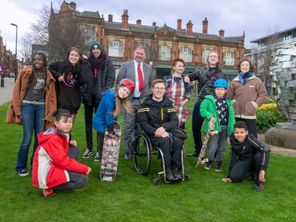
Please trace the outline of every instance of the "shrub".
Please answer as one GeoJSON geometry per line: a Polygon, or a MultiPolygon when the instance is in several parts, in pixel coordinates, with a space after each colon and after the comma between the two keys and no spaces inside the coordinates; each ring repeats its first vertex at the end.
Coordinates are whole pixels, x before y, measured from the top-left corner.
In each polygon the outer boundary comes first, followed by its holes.
{"type": "Polygon", "coordinates": [[[286,116],[283,115],[276,103],[267,103],[269,104],[264,104],[258,108],[257,113],[257,119],[256,123],[258,131],[260,132],[264,132],[268,130],[269,128],[273,127],[279,122],[286,122],[287,120],[286,116]]]}

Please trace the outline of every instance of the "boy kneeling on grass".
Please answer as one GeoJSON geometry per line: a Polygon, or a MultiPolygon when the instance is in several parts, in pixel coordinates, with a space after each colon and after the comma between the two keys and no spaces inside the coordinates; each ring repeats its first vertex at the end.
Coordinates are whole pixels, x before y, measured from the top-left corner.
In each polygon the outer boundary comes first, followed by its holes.
{"type": "Polygon", "coordinates": [[[35,152],[34,156],[32,174],[32,183],[34,187],[42,189],[44,197],[47,197],[55,195],[53,189],[59,189],[61,190],[83,188],[87,183],[88,179],[87,175],[91,172],[91,168],[78,162],[79,158],[79,149],[75,146],[77,146],[76,140],[69,140],[71,131],[73,124],[73,117],[70,111],[61,109],[54,112],[55,123],[54,121],[54,126],[43,132],[38,135],[38,146],[35,152]]]}
{"type": "Polygon", "coordinates": [[[230,136],[231,150],[231,155],[230,159],[229,172],[227,177],[222,179],[223,182],[240,182],[252,175],[254,182],[254,191],[258,192],[263,191],[264,187],[265,177],[265,173],[269,162],[270,152],[270,148],[266,144],[259,142],[252,134],[248,135],[248,132],[246,123],[241,121],[237,121],[235,125],[234,133],[230,136]]]}

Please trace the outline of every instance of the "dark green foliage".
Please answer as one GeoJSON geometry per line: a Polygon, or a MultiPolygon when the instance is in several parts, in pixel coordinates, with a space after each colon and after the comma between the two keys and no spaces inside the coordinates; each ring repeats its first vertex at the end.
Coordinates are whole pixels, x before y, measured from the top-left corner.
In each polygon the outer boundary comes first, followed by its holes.
{"type": "Polygon", "coordinates": [[[276,123],[285,122],[287,121],[287,118],[281,113],[279,109],[272,109],[268,110],[261,110],[257,111],[257,118],[256,122],[257,128],[259,132],[264,132],[268,130],[269,128],[277,126],[276,125],[276,123]]]}

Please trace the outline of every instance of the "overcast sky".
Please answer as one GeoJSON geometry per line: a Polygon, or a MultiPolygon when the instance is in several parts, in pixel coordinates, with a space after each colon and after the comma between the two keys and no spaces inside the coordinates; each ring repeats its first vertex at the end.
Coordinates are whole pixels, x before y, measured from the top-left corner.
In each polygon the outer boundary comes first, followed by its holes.
{"type": "MultiPolygon", "coordinates": [[[[247,0],[243,1],[239,0],[147,0],[143,1],[129,0],[74,0],[77,4],[77,11],[99,11],[99,13],[104,15],[106,21],[108,18],[108,14],[113,14],[113,21],[120,22],[123,9],[128,9],[129,19],[129,23],[135,23],[136,19],[141,19],[143,25],[150,25],[155,21],[158,26],[167,25],[176,29],[177,18],[182,18],[182,28],[186,28],[186,24],[190,19],[193,24],[193,32],[202,32],[202,21],[206,16],[208,20],[208,34],[218,34],[219,29],[224,29],[226,36],[241,36],[245,30],[246,39],[245,46],[250,49],[251,45],[249,41],[280,31],[296,26],[296,0],[247,0]]],[[[15,52],[15,27],[9,24],[14,23],[18,25],[18,34],[19,42],[25,32],[29,32],[32,23],[36,22],[40,10],[45,7],[50,7],[50,1],[30,0],[31,1],[17,0],[0,0],[1,11],[0,16],[0,27],[1,35],[9,50],[15,52]]],[[[64,0],[52,0],[55,11],[59,10],[61,4],[64,0]]],[[[18,56],[20,59],[21,53],[21,47],[18,43],[18,56]]]]}

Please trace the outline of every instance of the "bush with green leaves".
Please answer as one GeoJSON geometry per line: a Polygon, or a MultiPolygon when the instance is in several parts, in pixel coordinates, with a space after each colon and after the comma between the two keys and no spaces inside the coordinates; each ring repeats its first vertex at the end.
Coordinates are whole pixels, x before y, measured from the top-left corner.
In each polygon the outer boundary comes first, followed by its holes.
{"type": "Polygon", "coordinates": [[[286,122],[287,120],[286,116],[281,112],[279,107],[274,103],[267,103],[269,104],[264,104],[258,108],[257,113],[257,119],[256,123],[258,131],[260,132],[264,132],[268,130],[269,128],[277,126],[276,125],[276,123],[282,122],[286,122]]]}

